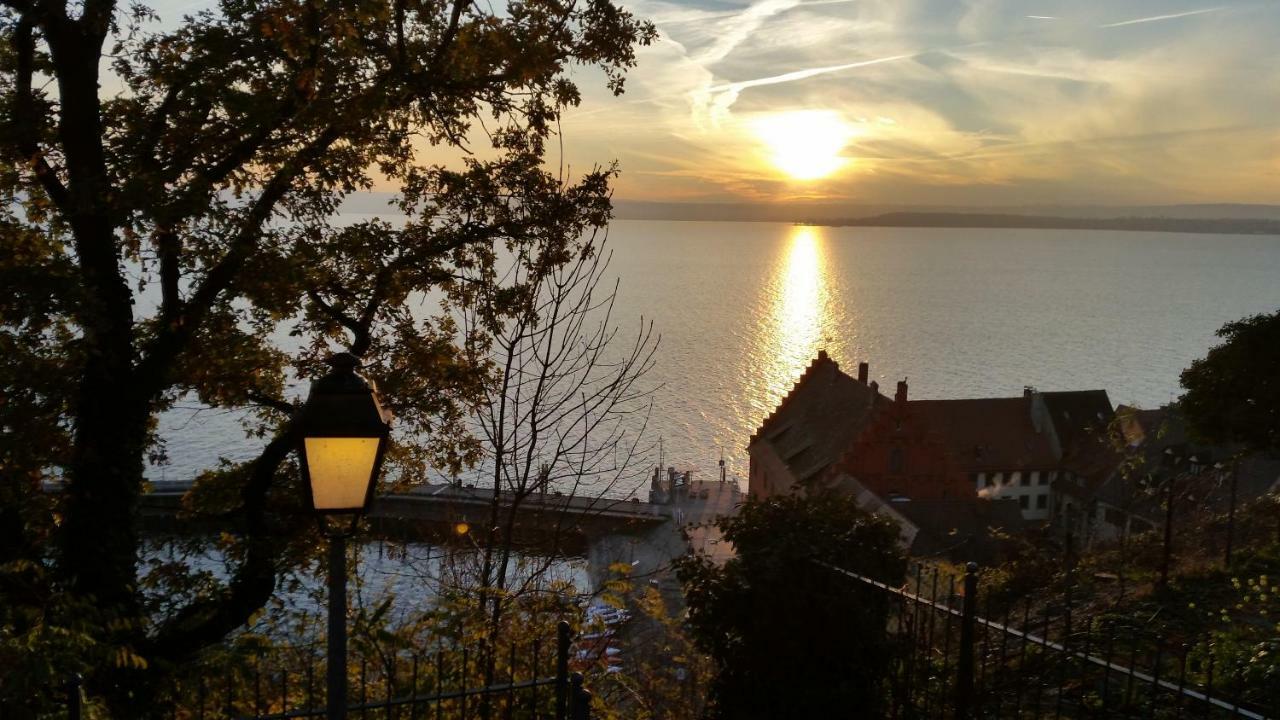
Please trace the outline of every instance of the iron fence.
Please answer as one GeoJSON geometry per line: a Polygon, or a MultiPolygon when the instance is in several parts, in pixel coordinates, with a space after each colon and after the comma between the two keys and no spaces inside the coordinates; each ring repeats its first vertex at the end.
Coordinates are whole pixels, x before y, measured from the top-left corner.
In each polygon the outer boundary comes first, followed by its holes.
{"type": "Polygon", "coordinates": [[[818,563],[836,573],[885,593],[891,599],[889,630],[901,651],[893,661],[888,686],[893,718],[1086,718],[1099,717],[1196,718],[1249,718],[1255,720],[1278,716],[1271,698],[1278,690],[1260,687],[1246,679],[1244,662],[1229,658],[1208,640],[1162,636],[1123,618],[1080,612],[1070,584],[1062,594],[1001,601],[980,592],[976,565],[970,563],[962,579],[919,567],[903,586],[896,587],[826,563],[818,563]]]}
{"type": "MultiPolygon", "coordinates": [[[[591,693],[585,688],[582,674],[570,671],[571,630],[568,622],[559,622],[554,644],[536,638],[524,649],[512,644],[501,652],[475,652],[466,646],[441,647],[432,651],[405,649],[370,654],[358,652],[348,665],[348,718],[363,720],[437,720],[471,718],[490,720],[590,720],[591,693]]],[[[217,678],[202,673],[173,683],[155,699],[173,720],[287,720],[325,717],[325,658],[309,653],[304,660],[291,662],[288,667],[261,658],[222,668],[217,678]]],[[[83,693],[78,677],[68,687],[66,703],[68,720],[85,719],[83,693]]]]}

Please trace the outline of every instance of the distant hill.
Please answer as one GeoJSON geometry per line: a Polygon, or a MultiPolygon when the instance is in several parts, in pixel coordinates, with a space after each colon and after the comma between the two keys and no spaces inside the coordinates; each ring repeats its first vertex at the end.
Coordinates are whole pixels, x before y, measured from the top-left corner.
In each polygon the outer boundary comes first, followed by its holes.
{"type": "Polygon", "coordinates": [[[1280,205],[1242,204],[1194,204],[1127,206],[1067,206],[1045,205],[978,207],[927,205],[854,204],[818,202],[760,203],[650,202],[615,200],[615,216],[621,219],[731,221],[804,222],[828,224],[890,215],[917,214],[1010,216],[1048,217],[1072,219],[1152,218],[1210,220],[1268,220],[1280,222],[1280,205]]]}
{"type": "MultiPolygon", "coordinates": [[[[821,202],[757,203],[733,202],[654,202],[615,200],[615,217],[622,219],[653,220],[793,222],[832,225],[889,225],[927,227],[1008,227],[1148,230],[1182,232],[1214,232],[1260,234],[1280,234],[1280,205],[1240,204],[1196,204],[1128,206],[1064,206],[1044,205],[980,207],[892,204],[860,204],[821,202]],[[1211,225],[1179,225],[1175,221],[1208,221],[1211,225]]],[[[395,195],[385,192],[356,193],[344,200],[340,212],[353,214],[398,215],[400,210],[390,203],[395,195]]]]}
{"type": "Polygon", "coordinates": [[[1280,219],[1245,218],[1131,217],[1087,218],[1006,214],[962,213],[919,213],[897,212],[868,217],[813,221],[813,224],[844,226],[936,227],[969,228],[1008,228],[1110,230],[1164,232],[1269,235],[1280,235],[1280,219]]]}

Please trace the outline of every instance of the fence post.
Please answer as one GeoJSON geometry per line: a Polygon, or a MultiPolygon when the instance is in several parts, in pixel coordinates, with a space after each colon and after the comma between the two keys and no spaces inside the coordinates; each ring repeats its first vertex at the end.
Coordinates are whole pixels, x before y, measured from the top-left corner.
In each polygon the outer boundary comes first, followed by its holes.
{"type": "Polygon", "coordinates": [[[569,720],[590,720],[590,707],[592,694],[583,687],[584,678],[581,673],[575,672],[572,676],[572,700],[569,720]]]}
{"type": "Polygon", "coordinates": [[[567,621],[562,621],[558,624],[557,651],[555,685],[555,720],[567,720],[568,695],[569,685],[568,664],[570,637],[570,627],[567,621]]]}
{"type": "Polygon", "coordinates": [[[960,720],[966,720],[972,716],[972,709],[974,682],[975,622],[977,599],[977,563],[969,562],[966,567],[966,574],[964,580],[964,592],[962,600],[962,612],[957,669],[955,717],[960,720]]]}
{"type": "Polygon", "coordinates": [[[78,673],[72,675],[71,679],[68,684],[67,692],[68,720],[81,720],[82,714],[82,694],[81,690],[82,682],[82,676],[78,673]]]}

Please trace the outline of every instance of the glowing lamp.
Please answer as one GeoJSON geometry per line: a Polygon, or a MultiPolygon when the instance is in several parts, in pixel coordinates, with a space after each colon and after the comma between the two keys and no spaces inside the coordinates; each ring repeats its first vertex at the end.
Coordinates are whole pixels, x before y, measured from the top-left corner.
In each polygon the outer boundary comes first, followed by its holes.
{"type": "Polygon", "coordinates": [[[372,499],[374,485],[382,463],[389,437],[391,416],[379,403],[375,385],[355,373],[360,361],[351,354],[341,353],[329,358],[330,372],[313,383],[308,398],[297,419],[301,441],[299,451],[305,488],[311,505],[317,513],[359,515],[366,511],[372,499]]]}

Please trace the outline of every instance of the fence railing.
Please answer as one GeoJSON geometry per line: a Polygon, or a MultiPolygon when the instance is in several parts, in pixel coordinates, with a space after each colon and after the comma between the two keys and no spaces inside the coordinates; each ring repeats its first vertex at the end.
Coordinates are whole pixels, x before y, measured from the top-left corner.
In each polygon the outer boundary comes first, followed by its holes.
{"type": "Polygon", "coordinates": [[[1009,718],[1129,716],[1157,718],[1200,717],[1262,718],[1277,717],[1275,710],[1244,696],[1243,666],[1227,664],[1210,641],[1184,642],[1156,635],[1118,619],[1084,615],[1073,605],[1072,585],[1060,596],[1041,596],[993,604],[991,594],[981,596],[976,566],[970,562],[961,580],[919,567],[903,586],[893,586],[830,564],[817,563],[831,571],[883,593],[890,597],[890,630],[902,651],[894,661],[889,684],[893,717],[958,718],[986,717],[1009,718]]]}
{"type": "MultiPolygon", "coordinates": [[[[585,688],[582,674],[570,671],[571,630],[567,622],[560,622],[554,644],[535,639],[522,649],[512,645],[503,651],[475,652],[467,646],[377,653],[376,658],[358,654],[349,662],[347,717],[356,720],[433,720],[481,718],[488,720],[590,720],[591,693],[585,688]]],[[[224,669],[218,678],[203,674],[173,683],[157,700],[167,707],[171,720],[286,720],[325,717],[325,657],[310,656],[287,667],[260,659],[224,669]]],[[[69,686],[66,704],[68,720],[85,720],[82,689],[77,678],[69,686]]]]}

